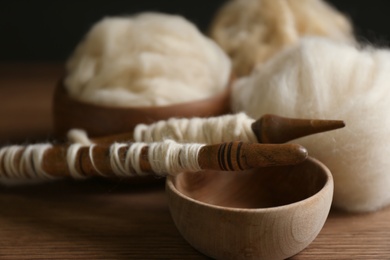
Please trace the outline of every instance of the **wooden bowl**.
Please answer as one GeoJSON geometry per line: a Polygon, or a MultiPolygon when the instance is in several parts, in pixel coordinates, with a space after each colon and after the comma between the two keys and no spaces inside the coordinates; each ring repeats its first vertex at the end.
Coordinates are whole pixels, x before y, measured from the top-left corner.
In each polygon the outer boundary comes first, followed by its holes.
{"type": "Polygon", "coordinates": [[[245,172],[215,172],[183,173],[175,177],[168,178],[166,186],[171,215],[178,229],[184,238],[195,248],[209,257],[220,259],[283,259],[293,256],[309,245],[315,238],[321,230],[329,212],[333,195],[333,180],[330,172],[322,163],[310,157],[304,163],[294,166],[263,168],[245,172]]]}
{"type": "Polygon", "coordinates": [[[122,133],[132,131],[137,124],[144,123],[149,124],[161,120],[165,120],[174,117],[205,117],[221,115],[229,112],[229,107],[230,86],[217,94],[207,99],[188,102],[166,106],[144,107],[119,107],[101,106],[77,100],[69,96],[64,86],[62,80],[57,86],[54,96],[53,104],[54,124],[55,133],[59,136],[65,136],[68,130],[74,128],[85,129],[90,137],[97,137],[122,133]]]}

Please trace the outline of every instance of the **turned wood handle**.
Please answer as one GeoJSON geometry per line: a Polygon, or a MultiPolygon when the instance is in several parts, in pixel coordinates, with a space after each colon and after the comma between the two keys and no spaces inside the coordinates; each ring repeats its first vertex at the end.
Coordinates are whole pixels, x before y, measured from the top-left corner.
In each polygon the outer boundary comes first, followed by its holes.
{"type": "Polygon", "coordinates": [[[203,169],[227,171],[241,171],[256,168],[263,167],[287,165],[294,165],[302,162],[307,158],[308,154],[307,150],[303,146],[296,144],[264,144],[237,142],[231,142],[214,145],[209,145],[202,148],[199,154],[199,163],[203,169]]]}

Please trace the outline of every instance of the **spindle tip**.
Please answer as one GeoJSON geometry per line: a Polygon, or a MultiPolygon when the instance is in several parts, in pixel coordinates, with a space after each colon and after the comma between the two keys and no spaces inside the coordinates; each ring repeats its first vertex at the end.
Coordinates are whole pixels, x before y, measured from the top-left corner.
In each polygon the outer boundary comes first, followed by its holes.
{"type": "Polygon", "coordinates": [[[270,166],[293,165],[301,163],[307,159],[308,157],[308,152],[306,148],[298,144],[269,144],[267,145],[272,146],[270,150],[271,152],[269,157],[268,155],[268,159],[271,158],[269,166],[270,166]]]}
{"type": "Polygon", "coordinates": [[[247,150],[245,154],[243,153],[241,165],[245,165],[245,169],[249,169],[263,167],[276,166],[291,165],[295,165],[301,163],[306,160],[308,156],[308,152],[306,148],[298,144],[261,144],[247,143],[243,145],[243,150],[247,150]]]}
{"type": "Polygon", "coordinates": [[[270,114],[266,114],[258,120],[252,124],[252,128],[257,138],[260,143],[282,143],[286,142],[302,137],[323,132],[334,130],[345,127],[344,121],[338,120],[330,120],[308,119],[301,119],[282,117],[275,115],[270,114]]]}
{"type": "Polygon", "coordinates": [[[305,161],[308,157],[308,150],[304,147],[300,145],[296,144],[291,144],[292,146],[293,152],[295,155],[298,163],[305,161]]]}

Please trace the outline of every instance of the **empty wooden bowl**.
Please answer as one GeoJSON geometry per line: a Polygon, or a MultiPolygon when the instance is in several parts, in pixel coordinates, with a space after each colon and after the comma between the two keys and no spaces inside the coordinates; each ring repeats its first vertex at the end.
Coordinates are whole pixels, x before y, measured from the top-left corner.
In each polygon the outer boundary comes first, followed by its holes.
{"type": "Polygon", "coordinates": [[[293,256],[309,245],[315,238],[322,228],[329,212],[333,195],[333,180],[330,172],[322,163],[310,157],[304,163],[292,166],[263,168],[244,172],[215,172],[183,173],[175,177],[169,177],[166,184],[168,199],[172,217],[178,229],[184,238],[195,248],[206,255],[218,259],[283,259],[293,256]]]}
{"type": "Polygon", "coordinates": [[[70,97],[61,81],[57,86],[54,96],[53,104],[54,124],[55,133],[60,136],[64,136],[69,129],[76,128],[87,130],[89,137],[96,137],[121,133],[131,131],[137,124],[144,123],[149,124],[161,120],[165,120],[174,117],[205,117],[221,115],[229,112],[229,106],[230,86],[210,98],[165,106],[143,107],[118,107],[102,106],[80,101],[70,97]]]}

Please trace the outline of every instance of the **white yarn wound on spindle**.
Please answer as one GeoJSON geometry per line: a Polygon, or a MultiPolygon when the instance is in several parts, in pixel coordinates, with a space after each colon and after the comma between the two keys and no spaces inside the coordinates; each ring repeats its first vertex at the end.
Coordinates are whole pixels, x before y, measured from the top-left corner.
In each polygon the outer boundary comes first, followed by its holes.
{"type": "Polygon", "coordinates": [[[198,156],[200,149],[205,145],[197,144],[179,144],[171,140],[165,140],[164,142],[158,143],[151,143],[149,146],[149,150],[148,155],[150,164],[153,171],[160,175],[167,173],[174,175],[178,174],[184,171],[189,171],[194,172],[201,171],[198,161],[198,156]]]}
{"type": "Polygon", "coordinates": [[[181,119],[172,118],[166,121],[160,121],[150,125],[141,124],[136,126],[133,137],[136,142],[158,142],[167,139],[171,139],[177,142],[189,142],[211,144],[237,140],[247,142],[257,142],[257,139],[251,127],[252,124],[255,120],[249,117],[244,113],[240,113],[233,115],[227,115],[218,117],[181,119]]]}
{"type": "Polygon", "coordinates": [[[140,155],[143,148],[147,146],[147,144],[142,142],[137,142],[139,143],[133,143],[128,150],[126,154],[125,162],[125,166],[128,173],[132,175],[145,176],[149,174],[147,173],[142,171],[139,161],[140,159],[140,155]]]}
{"type": "Polygon", "coordinates": [[[42,167],[43,158],[46,151],[50,148],[52,148],[52,144],[38,144],[34,145],[29,145],[26,149],[22,155],[21,160],[20,171],[22,172],[25,168],[30,178],[45,178],[52,179],[53,177],[45,172],[42,167]]]}
{"type": "Polygon", "coordinates": [[[67,140],[71,143],[77,143],[81,144],[85,146],[92,145],[93,143],[93,141],[89,138],[87,133],[85,130],[79,129],[72,129],[67,132],[67,140]]]}
{"type": "Polygon", "coordinates": [[[346,128],[306,137],[295,141],[306,147],[310,155],[317,158],[326,164],[333,174],[335,186],[334,199],[335,206],[352,211],[369,211],[376,210],[390,204],[390,117],[388,113],[390,109],[390,50],[368,47],[360,49],[347,45],[323,39],[310,38],[302,40],[298,46],[289,49],[276,56],[257,70],[252,75],[237,82],[233,89],[233,108],[237,111],[245,111],[249,116],[257,117],[266,113],[275,113],[283,116],[301,118],[338,119],[346,121],[346,128]]]}
{"type": "Polygon", "coordinates": [[[0,148],[0,179],[20,180],[31,179],[52,179],[53,177],[49,175],[43,170],[42,163],[44,155],[47,150],[53,146],[50,144],[36,144],[25,147],[20,145],[16,145],[0,148]],[[20,157],[19,164],[15,164],[17,157],[21,153],[20,157]]]}
{"type": "Polygon", "coordinates": [[[179,144],[171,140],[166,140],[163,142],[159,142],[147,144],[145,143],[115,143],[110,146],[110,161],[111,167],[115,175],[124,177],[128,177],[136,175],[142,176],[145,175],[150,175],[150,173],[146,173],[141,170],[140,161],[142,149],[148,145],[148,160],[152,170],[157,176],[176,175],[185,171],[200,171],[201,168],[198,162],[198,155],[200,150],[205,144],[179,144]],[[120,158],[119,150],[124,147],[129,147],[124,160],[120,158]]]}
{"type": "Polygon", "coordinates": [[[122,162],[119,156],[119,149],[123,148],[128,146],[128,144],[122,143],[115,143],[110,146],[110,165],[115,174],[119,176],[128,176],[128,169],[125,164],[125,160],[123,161],[122,162]]]}
{"type": "Polygon", "coordinates": [[[91,162],[92,166],[96,172],[100,174],[101,176],[105,176],[105,174],[100,171],[97,167],[95,163],[93,152],[93,151],[96,146],[95,144],[91,144],[89,147],[89,158],[91,162]]]}
{"type": "Polygon", "coordinates": [[[22,154],[20,161],[19,170],[20,173],[26,172],[26,175],[31,176],[36,176],[36,174],[34,170],[34,166],[35,162],[33,157],[32,155],[33,149],[34,151],[33,146],[29,145],[30,146],[27,146],[22,154]]]}
{"type": "Polygon", "coordinates": [[[16,155],[23,149],[23,146],[15,145],[6,148],[2,148],[6,151],[5,152],[3,156],[3,165],[6,173],[8,174],[9,178],[14,178],[18,179],[22,178],[23,179],[27,177],[22,175],[24,174],[23,173],[19,171],[20,167],[14,163],[16,155]]]}
{"type": "MultiPolygon", "coordinates": [[[[185,171],[201,171],[198,161],[198,155],[200,150],[205,144],[179,144],[171,140],[166,141],[157,143],[114,143],[109,147],[110,164],[112,171],[118,176],[127,177],[137,175],[141,176],[151,174],[142,171],[140,163],[142,154],[142,150],[145,146],[149,146],[148,155],[148,160],[152,169],[157,176],[175,175],[185,171]],[[124,158],[120,155],[120,151],[123,147],[127,148],[126,154],[124,158]]],[[[54,178],[43,170],[42,164],[44,155],[47,150],[53,146],[49,144],[40,144],[36,145],[23,146],[17,145],[0,148],[0,179],[14,179],[18,180],[29,179],[54,178]],[[20,155],[20,160],[16,159],[20,155]]],[[[80,150],[84,145],[76,143],[71,145],[67,148],[66,157],[67,164],[70,176],[76,179],[83,179],[87,177],[78,171],[76,166],[79,162],[80,158],[79,154],[80,150]]],[[[93,149],[95,145],[89,146],[89,158],[95,171],[104,176],[106,175],[98,169],[94,161],[93,149]]]]}
{"type": "Polygon", "coordinates": [[[82,144],[76,143],[70,145],[67,150],[66,159],[70,175],[74,178],[77,179],[84,179],[87,177],[86,176],[78,171],[76,165],[78,161],[77,158],[79,150],[85,145],[82,144]]]}

